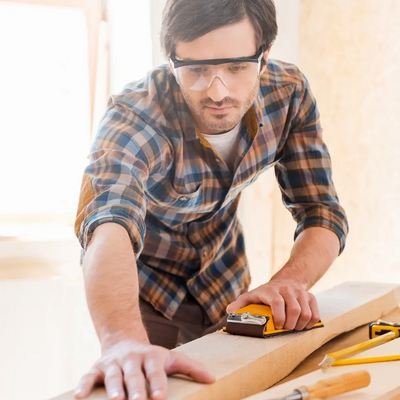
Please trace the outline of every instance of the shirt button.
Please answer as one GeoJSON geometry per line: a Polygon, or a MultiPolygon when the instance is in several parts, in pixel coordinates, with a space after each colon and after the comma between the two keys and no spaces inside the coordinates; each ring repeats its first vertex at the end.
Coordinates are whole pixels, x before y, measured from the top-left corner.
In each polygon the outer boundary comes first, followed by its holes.
{"type": "Polygon", "coordinates": [[[206,258],[208,256],[208,252],[205,250],[204,249],[203,253],[202,253],[204,258],[206,258]]]}
{"type": "Polygon", "coordinates": [[[185,196],[181,196],[179,199],[182,201],[186,201],[189,199],[185,196]]]}
{"type": "Polygon", "coordinates": [[[221,160],[217,158],[214,160],[218,163],[222,162],[221,161],[221,160]]]}

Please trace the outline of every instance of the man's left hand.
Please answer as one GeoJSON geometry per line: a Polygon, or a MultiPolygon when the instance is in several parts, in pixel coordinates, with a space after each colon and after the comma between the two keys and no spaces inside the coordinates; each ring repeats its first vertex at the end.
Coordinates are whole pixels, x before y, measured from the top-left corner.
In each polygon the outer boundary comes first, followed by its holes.
{"type": "Polygon", "coordinates": [[[320,319],[318,305],[315,296],[307,291],[300,285],[290,280],[278,279],[272,279],[271,281],[239,296],[236,300],[227,307],[227,312],[231,313],[250,304],[259,304],[261,303],[270,305],[274,319],[276,329],[300,330],[312,328],[320,319]]]}

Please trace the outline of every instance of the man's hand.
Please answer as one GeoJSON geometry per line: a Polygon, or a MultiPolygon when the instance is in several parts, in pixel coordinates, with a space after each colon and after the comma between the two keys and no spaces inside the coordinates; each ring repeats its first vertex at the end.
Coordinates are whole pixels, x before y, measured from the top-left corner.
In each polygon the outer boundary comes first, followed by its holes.
{"type": "Polygon", "coordinates": [[[96,383],[105,383],[108,398],[114,400],[144,400],[148,399],[146,386],[148,386],[150,398],[154,400],[161,400],[167,398],[167,375],[180,373],[189,376],[199,383],[214,383],[214,377],[205,371],[203,366],[181,353],[168,350],[161,347],[126,339],[115,343],[106,348],[103,347],[102,356],[87,374],[83,376],[75,392],[75,398],[80,399],[88,396],[96,383]],[[127,397],[125,395],[124,384],[126,389],[127,397]]]}
{"type": "Polygon", "coordinates": [[[320,318],[316,297],[307,291],[319,280],[339,254],[340,243],[337,235],[330,230],[320,227],[310,227],[299,234],[296,240],[287,263],[273,276],[269,282],[241,296],[227,307],[227,312],[231,313],[249,304],[263,303],[271,306],[276,328],[281,329],[297,330],[308,329],[314,326],[320,318]]]}
{"type": "Polygon", "coordinates": [[[297,284],[290,280],[276,279],[272,279],[271,281],[247,293],[243,294],[227,307],[227,312],[230,313],[250,304],[254,304],[261,303],[270,305],[274,319],[275,325],[277,329],[301,330],[305,328],[308,329],[314,326],[320,320],[318,305],[315,297],[304,289],[300,284],[297,284]]]}
{"type": "Polygon", "coordinates": [[[96,228],[86,251],[83,266],[86,294],[88,305],[102,348],[102,356],[82,379],[76,391],[75,397],[80,399],[88,396],[96,383],[105,383],[108,399],[121,400],[126,398],[124,384],[129,400],[148,400],[147,385],[151,399],[156,400],[166,399],[167,393],[167,375],[179,373],[189,376],[200,383],[210,383],[215,380],[200,365],[179,352],[170,351],[160,347],[151,345],[141,319],[138,295],[138,278],[136,262],[129,236],[124,227],[114,223],[104,223],[96,228]]]}

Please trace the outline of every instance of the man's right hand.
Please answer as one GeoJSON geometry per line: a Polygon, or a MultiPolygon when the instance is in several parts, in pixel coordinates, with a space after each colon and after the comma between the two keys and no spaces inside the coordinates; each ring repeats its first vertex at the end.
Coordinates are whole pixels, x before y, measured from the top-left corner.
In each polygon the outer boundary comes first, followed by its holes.
{"type": "Polygon", "coordinates": [[[148,399],[146,386],[148,385],[150,399],[155,400],[161,400],[167,398],[167,375],[180,373],[188,376],[200,383],[213,383],[215,378],[205,371],[204,367],[182,353],[171,351],[161,347],[128,339],[123,339],[102,349],[102,357],[94,364],[92,368],[81,380],[75,392],[75,397],[79,400],[88,396],[96,384],[104,383],[109,399],[116,400],[144,400],[148,399]],[[126,389],[127,397],[125,395],[124,384],[126,389]]]}
{"type": "Polygon", "coordinates": [[[128,400],[147,400],[149,396],[154,400],[166,399],[167,393],[167,375],[180,373],[191,377],[196,381],[202,383],[212,383],[214,379],[203,367],[180,352],[173,351],[157,346],[151,345],[141,319],[139,306],[137,265],[129,236],[125,228],[115,223],[103,223],[96,228],[86,251],[83,264],[85,287],[88,305],[102,348],[102,356],[82,379],[75,393],[77,400],[88,396],[96,384],[104,383],[109,400],[125,400],[125,386],[128,400]]]}

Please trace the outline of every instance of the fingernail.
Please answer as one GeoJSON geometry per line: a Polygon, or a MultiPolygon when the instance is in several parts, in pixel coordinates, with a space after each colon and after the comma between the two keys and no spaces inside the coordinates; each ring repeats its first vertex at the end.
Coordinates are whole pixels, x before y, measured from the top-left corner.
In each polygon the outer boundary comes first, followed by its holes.
{"type": "Polygon", "coordinates": [[[207,373],[207,379],[212,382],[216,381],[215,380],[215,376],[209,373],[207,373]]]}
{"type": "Polygon", "coordinates": [[[163,393],[159,390],[156,390],[152,392],[152,396],[155,397],[159,398],[162,394],[163,393]]]}
{"type": "Polygon", "coordinates": [[[119,397],[119,392],[117,391],[113,391],[115,392],[112,392],[110,396],[111,396],[112,399],[119,397]]]}

